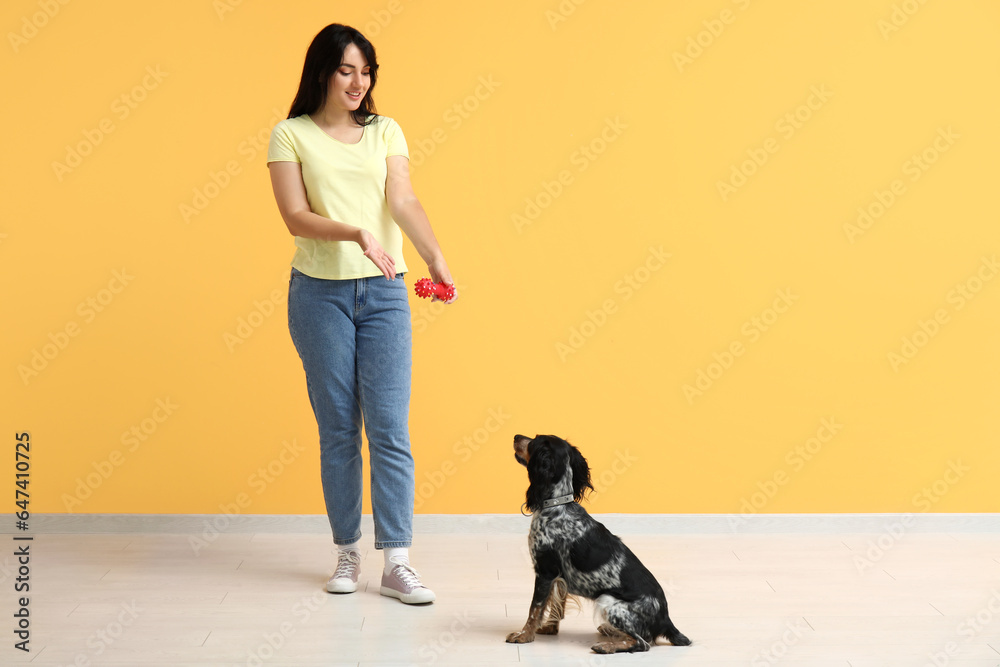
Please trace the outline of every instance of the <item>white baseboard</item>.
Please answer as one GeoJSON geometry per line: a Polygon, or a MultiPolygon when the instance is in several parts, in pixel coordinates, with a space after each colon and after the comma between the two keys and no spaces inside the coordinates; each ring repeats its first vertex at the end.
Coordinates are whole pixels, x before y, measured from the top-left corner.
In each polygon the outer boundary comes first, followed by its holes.
{"type": "MultiPolygon", "coordinates": [[[[973,513],[951,514],[914,513],[901,514],[870,514],[593,514],[596,518],[618,534],[714,534],[767,533],[882,533],[890,526],[903,525],[909,532],[948,533],[1000,532],[1000,513],[973,513]]],[[[326,515],[176,514],[78,514],[52,513],[30,515],[28,534],[119,533],[200,533],[206,530],[228,533],[330,533],[330,526],[326,515]]],[[[531,519],[519,514],[416,514],[414,518],[414,532],[434,534],[459,533],[526,533],[531,519]]],[[[16,520],[13,514],[1,514],[3,533],[15,533],[16,520]]],[[[363,517],[362,529],[365,534],[373,534],[372,516],[366,513],[363,517]]]]}

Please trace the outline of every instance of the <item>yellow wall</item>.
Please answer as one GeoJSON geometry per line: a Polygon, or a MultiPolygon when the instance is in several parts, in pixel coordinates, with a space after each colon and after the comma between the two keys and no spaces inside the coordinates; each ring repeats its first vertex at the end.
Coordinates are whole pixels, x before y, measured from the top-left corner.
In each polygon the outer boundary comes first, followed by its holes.
{"type": "MultiPolygon", "coordinates": [[[[721,0],[690,2],[360,0],[354,3],[197,1],[160,3],[17,0],[3,3],[4,214],[0,226],[3,338],[1,429],[10,481],[16,432],[31,433],[31,509],[37,512],[322,513],[315,425],[285,319],[287,268],[293,248],[272,199],[264,152],[271,126],[288,112],[309,40],[330,21],[354,24],[374,40],[382,66],[376,99],[380,112],[398,119],[410,143],[413,181],[447,254],[462,297],[448,309],[412,297],[415,356],[411,433],[418,466],[418,513],[517,512],[527,478],[510,453],[513,434],[557,433],[582,447],[598,481],[592,509],[607,512],[991,512],[997,508],[1000,290],[997,181],[1000,8],[993,2],[721,0]]],[[[427,274],[409,245],[410,281],[427,274]]]]}

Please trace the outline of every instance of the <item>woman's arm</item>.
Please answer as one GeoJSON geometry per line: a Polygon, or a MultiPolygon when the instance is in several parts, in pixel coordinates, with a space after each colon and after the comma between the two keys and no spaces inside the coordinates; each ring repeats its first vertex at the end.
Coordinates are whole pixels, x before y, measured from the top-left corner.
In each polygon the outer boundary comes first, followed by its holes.
{"type": "Polygon", "coordinates": [[[281,216],[291,234],[298,237],[332,241],[350,241],[358,243],[366,255],[388,279],[394,279],[395,275],[394,259],[386,253],[371,233],[359,227],[326,218],[312,212],[309,205],[299,163],[288,161],[275,161],[268,164],[275,199],[281,216]]]}
{"type": "MultiPolygon", "coordinates": [[[[419,254],[426,264],[434,282],[443,282],[450,285],[455,285],[442,252],[425,212],[413,190],[409,175],[409,160],[401,154],[387,157],[386,198],[392,217],[410,240],[419,254]]],[[[457,297],[457,291],[455,296],[444,303],[452,303],[457,297]]]]}

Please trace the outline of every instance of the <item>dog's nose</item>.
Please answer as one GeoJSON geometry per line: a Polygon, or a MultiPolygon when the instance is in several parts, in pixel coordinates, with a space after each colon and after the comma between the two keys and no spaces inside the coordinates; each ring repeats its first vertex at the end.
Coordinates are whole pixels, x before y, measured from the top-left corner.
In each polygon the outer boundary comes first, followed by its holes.
{"type": "Polygon", "coordinates": [[[518,434],[514,436],[514,442],[516,442],[522,439],[527,439],[526,436],[525,436],[518,434]]]}

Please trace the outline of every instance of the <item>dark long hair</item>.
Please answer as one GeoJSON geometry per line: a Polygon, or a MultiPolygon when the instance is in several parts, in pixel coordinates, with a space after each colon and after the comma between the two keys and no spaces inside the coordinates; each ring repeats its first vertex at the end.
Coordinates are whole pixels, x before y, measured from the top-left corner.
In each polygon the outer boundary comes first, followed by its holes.
{"type": "Polygon", "coordinates": [[[348,26],[334,23],[323,28],[314,38],[307,51],[299,87],[289,112],[288,118],[314,113],[322,107],[326,100],[329,79],[342,63],[345,49],[352,43],[358,47],[364,56],[370,69],[370,86],[358,109],[351,112],[355,122],[363,126],[372,123],[377,113],[372,95],[377,79],[378,66],[374,46],[357,30],[348,26]]]}

